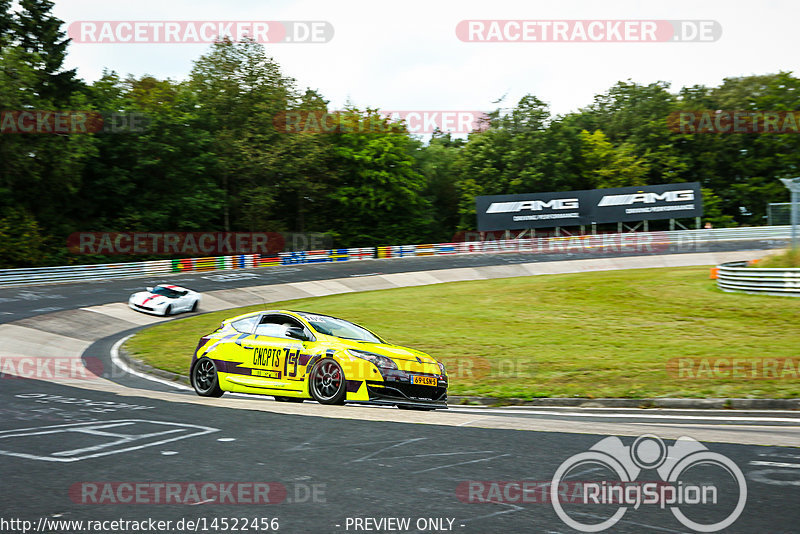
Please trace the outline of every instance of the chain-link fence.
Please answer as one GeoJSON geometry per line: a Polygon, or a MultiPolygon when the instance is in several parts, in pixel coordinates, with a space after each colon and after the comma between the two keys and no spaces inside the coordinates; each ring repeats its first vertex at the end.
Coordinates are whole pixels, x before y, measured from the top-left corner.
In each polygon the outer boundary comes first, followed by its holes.
{"type": "Polygon", "coordinates": [[[791,225],[791,202],[786,203],[768,203],[767,208],[767,212],[768,226],[777,225],[791,225]]]}

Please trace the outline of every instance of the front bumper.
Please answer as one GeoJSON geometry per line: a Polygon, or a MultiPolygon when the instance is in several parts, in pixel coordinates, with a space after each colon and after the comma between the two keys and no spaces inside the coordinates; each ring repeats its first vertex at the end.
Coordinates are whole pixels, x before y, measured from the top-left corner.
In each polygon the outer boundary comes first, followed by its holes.
{"type": "Polygon", "coordinates": [[[154,315],[159,315],[163,316],[165,308],[162,307],[156,308],[133,303],[129,301],[128,306],[133,310],[154,315]]]}
{"type": "Polygon", "coordinates": [[[393,381],[367,381],[366,385],[370,403],[376,404],[403,405],[424,407],[447,408],[447,383],[440,380],[436,387],[411,384],[407,382],[393,381]]]}

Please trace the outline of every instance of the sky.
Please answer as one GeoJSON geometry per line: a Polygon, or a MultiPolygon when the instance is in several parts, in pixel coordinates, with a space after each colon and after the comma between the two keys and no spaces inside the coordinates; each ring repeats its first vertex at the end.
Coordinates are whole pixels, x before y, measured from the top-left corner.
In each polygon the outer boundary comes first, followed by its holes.
{"type": "MultiPolygon", "coordinates": [[[[275,43],[266,45],[268,54],[279,63],[285,75],[295,78],[300,88],[317,88],[336,110],[348,103],[387,110],[487,110],[512,107],[527,93],[548,103],[553,114],[563,114],[591,104],[594,95],[605,92],[617,81],[629,79],[638,83],[669,82],[674,90],[695,84],[718,85],[724,78],[787,71],[800,72],[800,32],[795,28],[800,6],[796,0],[746,1],[686,0],[548,0],[406,0],[399,2],[348,0],[157,0],[118,1],[100,0],[55,0],[54,14],[68,24],[80,21],[327,21],[333,27],[334,37],[325,43],[275,43]],[[455,34],[458,23],[465,20],[527,20],[546,21],[573,20],[708,20],[717,22],[722,34],[712,42],[464,42],[455,34]]],[[[105,44],[72,42],[66,64],[87,81],[97,80],[104,68],[123,74],[148,75],[179,80],[187,78],[194,60],[210,49],[208,44],[180,43],[129,43],[105,44]]]]}

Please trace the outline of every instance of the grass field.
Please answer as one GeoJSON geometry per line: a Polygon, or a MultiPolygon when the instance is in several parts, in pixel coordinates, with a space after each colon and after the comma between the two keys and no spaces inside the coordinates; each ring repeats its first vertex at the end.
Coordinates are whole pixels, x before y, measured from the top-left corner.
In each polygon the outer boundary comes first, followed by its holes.
{"type": "Polygon", "coordinates": [[[779,254],[769,256],[752,266],[759,268],[800,268],[800,249],[788,249],[779,254]]]}
{"type": "MultiPolygon", "coordinates": [[[[574,396],[581,397],[766,397],[787,398],[800,396],[800,299],[727,293],[717,290],[705,267],[649,269],[526,277],[454,283],[303,299],[271,304],[270,308],[307,310],[339,316],[364,325],[391,342],[423,350],[446,362],[451,379],[450,394],[519,398],[574,396]],[[770,363],[768,378],[751,378],[753,363],[762,358],[794,359],[770,363]],[[708,360],[712,368],[703,367],[704,359],[728,358],[728,363],[708,360]]],[[[192,317],[149,328],[125,343],[128,351],[155,366],[185,374],[198,337],[215,329],[224,318],[264,307],[257,306],[192,317]]]]}

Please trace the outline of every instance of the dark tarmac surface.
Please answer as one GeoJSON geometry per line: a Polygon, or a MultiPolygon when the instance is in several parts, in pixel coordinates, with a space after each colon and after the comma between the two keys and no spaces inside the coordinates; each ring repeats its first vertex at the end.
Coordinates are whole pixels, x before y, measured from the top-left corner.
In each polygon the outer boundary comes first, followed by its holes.
{"type": "MultiPolygon", "coordinates": [[[[556,512],[547,490],[561,464],[596,445],[605,435],[445,426],[303,416],[118,395],[32,380],[2,379],[0,385],[0,494],[3,504],[0,520],[1,532],[142,532],[129,525],[88,523],[100,521],[170,521],[157,530],[164,532],[262,532],[276,529],[285,533],[412,532],[514,533],[575,532],[556,512]],[[215,489],[222,492],[223,503],[215,501],[215,489]],[[69,525],[52,521],[84,521],[69,525]]],[[[719,463],[692,465],[674,482],[684,487],[713,488],[717,503],[670,505],[631,504],[608,532],[694,532],[680,514],[701,524],[719,522],[733,512],[742,488],[734,476],[741,470],[747,493],[743,512],[724,532],[796,533],[800,492],[800,448],[707,443],[702,446],[731,460],[727,470],[719,463]]],[[[127,300],[129,293],[165,280],[203,291],[259,285],[448,268],[609,257],[593,254],[509,254],[446,256],[263,268],[238,272],[190,273],[159,278],[76,283],[0,290],[0,324],[51,312],[127,300]]],[[[666,427],[686,425],[688,411],[674,410],[508,409],[491,413],[541,420],[651,424],[655,414],[666,427]]],[[[621,510],[618,504],[583,504],[581,483],[617,482],[621,477],[604,464],[577,464],[566,474],[562,505],[569,518],[589,524],[602,522],[621,510]]],[[[794,413],[740,412],[731,415],[704,410],[692,424],[719,427],[736,423],[738,432],[767,427],[773,432],[790,432],[798,427],[794,413]]],[[[174,393],[174,388],[130,375],[117,376],[108,356],[109,348],[128,331],[95,342],[83,355],[100,358],[112,379],[125,386],[174,393]]],[[[656,250],[654,254],[776,248],[778,241],[707,243],[684,251],[656,250]]],[[[648,467],[630,479],[641,482],[663,481],[658,471],[648,467]]],[[[455,406],[451,410],[480,417],[487,409],[455,406]]],[[[678,449],[656,455],[669,461],[680,456],[678,449]]],[[[635,437],[622,437],[624,446],[633,446],[635,437]]],[[[341,410],[387,409],[345,406],[341,410]]],[[[631,458],[618,450],[613,458],[631,458]]],[[[652,460],[652,447],[642,455],[652,460]]]]}
{"type": "Polygon", "coordinates": [[[52,312],[117,302],[126,302],[131,293],[142,290],[146,287],[166,282],[185,286],[199,292],[264,285],[417,271],[525,263],[670,254],[716,252],[743,250],[767,250],[783,246],[786,241],[776,240],[731,241],[688,243],[684,246],[653,246],[651,250],[622,252],[540,253],[467,254],[463,255],[416,257],[269,267],[255,269],[167,275],[161,277],[79,282],[0,289],[0,324],[52,312]]]}
{"type": "MultiPolygon", "coordinates": [[[[205,520],[210,533],[213,518],[277,518],[282,532],[461,532],[466,533],[575,532],[559,518],[541,490],[527,491],[524,503],[512,486],[492,486],[492,481],[527,481],[548,484],[563,461],[594,446],[603,436],[341,420],[219,408],[118,395],[29,380],[5,380],[2,386],[3,416],[0,426],[0,470],[2,477],[3,519],[100,521],[120,519],[173,521],[171,532],[187,531],[175,528],[179,519],[205,520]],[[355,528],[356,518],[409,518],[407,530],[355,528]],[[223,490],[224,504],[196,498],[190,489],[237,482],[245,490],[223,490]],[[152,504],[152,500],[166,501],[167,486],[153,489],[159,484],[178,484],[168,503],[152,504]],[[253,504],[253,487],[260,487],[259,499],[281,502],[253,504]],[[431,519],[441,519],[445,528],[429,528],[431,519]],[[513,488],[505,493],[491,493],[491,487],[513,488]]],[[[708,444],[709,451],[727,456],[745,475],[748,495],[743,513],[725,532],[796,532],[798,487],[800,480],[800,468],[800,450],[792,448],[708,444]]],[[[712,484],[718,489],[718,505],[685,505],[679,508],[696,521],[719,521],[732,511],[738,495],[737,483],[723,468],[697,467],[687,470],[679,480],[685,484],[712,484]]],[[[631,507],[608,532],[689,532],[667,508],[644,504],[637,510],[631,507]]],[[[563,505],[572,518],[595,523],[610,516],[618,506],[570,502],[563,505]]],[[[572,471],[569,481],[619,480],[601,467],[585,465],[572,471]]],[[[661,480],[655,471],[644,470],[635,480],[661,480]]],[[[55,529],[51,532],[80,532],[76,529],[55,529]]],[[[623,438],[624,445],[631,445],[634,438],[623,438]]],[[[371,408],[343,407],[345,411],[371,408]]]]}

